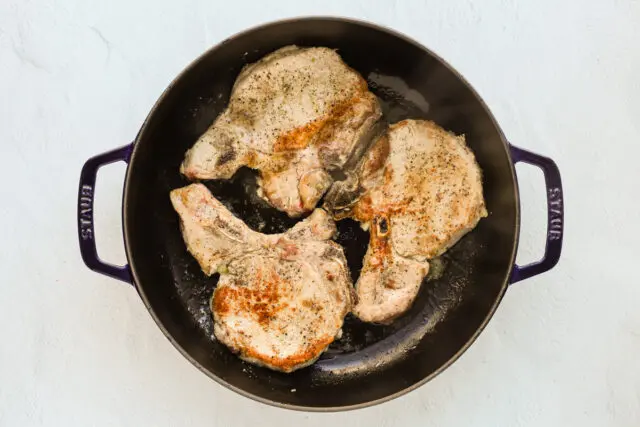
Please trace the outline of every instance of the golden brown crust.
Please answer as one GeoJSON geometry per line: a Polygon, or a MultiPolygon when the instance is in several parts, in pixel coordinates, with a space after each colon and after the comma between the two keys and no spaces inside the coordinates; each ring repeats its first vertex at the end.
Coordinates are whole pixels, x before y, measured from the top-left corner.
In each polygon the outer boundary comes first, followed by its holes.
{"type": "Polygon", "coordinates": [[[236,314],[233,311],[245,313],[251,313],[259,324],[266,326],[273,317],[279,312],[288,306],[288,302],[291,297],[286,291],[291,288],[286,282],[284,278],[280,277],[275,271],[271,270],[265,279],[262,270],[257,270],[254,280],[254,283],[232,287],[228,286],[222,287],[214,293],[213,304],[213,308],[218,315],[225,316],[236,314]]]}
{"type": "Polygon", "coordinates": [[[301,127],[292,130],[278,137],[278,138],[274,144],[274,152],[290,151],[295,150],[300,150],[305,148],[310,144],[314,137],[325,124],[326,120],[319,119],[308,123],[301,127]]]}
{"type": "Polygon", "coordinates": [[[390,151],[390,147],[388,135],[385,134],[379,138],[369,150],[362,169],[361,176],[361,180],[366,180],[384,168],[390,151]]]}
{"type": "Polygon", "coordinates": [[[287,277],[287,267],[280,271],[283,260],[298,256],[298,248],[292,243],[282,245],[282,260],[264,267],[249,263],[255,268],[251,273],[224,279],[215,290],[211,303],[211,308],[218,328],[216,336],[244,359],[250,362],[284,372],[290,372],[312,363],[334,339],[341,326],[344,317],[351,307],[351,295],[345,290],[350,290],[346,270],[325,270],[323,276],[331,285],[326,291],[330,295],[318,300],[316,292],[305,294],[303,288],[297,285],[305,277],[298,277],[297,284],[287,277]],[[296,343],[293,348],[283,343],[293,337],[296,343]],[[318,332],[321,324],[323,331],[332,331],[334,335],[318,332]],[[284,353],[278,348],[280,344],[288,348],[284,353]],[[308,297],[298,296],[301,292],[308,297]]]}
{"type": "Polygon", "coordinates": [[[335,337],[324,336],[313,341],[310,341],[307,347],[297,353],[287,357],[268,356],[260,353],[251,348],[243,348],[240,353],[243,358],[262,364],[287,373],[316,360],[323,351],[334,341],[335,337]]]}
{"type": "Polygon", "coordinates": [[[332,107],[326,116],[316,120],[309,122],[302,126],[294,129],[278,137],[274,145],[274,152],[280,152],[304,149],[314,142],[318,143],[320,146],[324,145],[331,144],[332,134],[339,128],[341,123],[347,122],[350,118],[356,115],[355,108],[360,104],[368,102],[366,95],[367,89],[366,82],[362,92],[358,93],[353,97],[332,107]]]}

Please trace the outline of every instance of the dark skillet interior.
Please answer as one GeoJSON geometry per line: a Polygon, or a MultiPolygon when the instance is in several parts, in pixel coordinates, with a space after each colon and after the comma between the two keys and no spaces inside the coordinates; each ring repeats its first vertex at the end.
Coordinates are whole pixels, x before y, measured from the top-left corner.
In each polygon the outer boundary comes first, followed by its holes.
{"type": "MultiPolygon", "coordinates": [[[[137,139],[127,178],[124,207],[126,241],[129,260],[141,296],[165,333],[204,371],[244,393],[267,402],[309,409],[334,408],[358,405],[389,397],[421,382],[439,370],[467,346],[490,315],[504,291],[513,260],[517,226],[517,198],[512,166],[501,135],[487,110],[465,83],[453,72],[423,48],[395,34],[370,25],[342,20],[317,18],[276,23],[246,32],[226,41],[197,60],[169,88],[150,115],[137,139]],[[287,375],[243,363],[214,339],[208,303],[218,277],[206,278],[185,248],[168,195],[170,190],[187,184],[177,170],[185,152],[225,107],[233,83],[242,66],[288,44],[335,47],[346,62],[364,76],[383,103],[387,119],[392,122],[407,118],[427,118],[458,134],[464,133],[483,170],[485,196],[490,216],[443,257],[445,272],[439,279],[425,281],[414,307],[390,326],[365,325],[349,316],[342,337],[315,365],[287,375]]],[[[255,197],[253,171],[241,170],[231,182],[208,182],[209,189],[254,229],[268,233],[282,232],[296,222],[263,204],[255,197]]],[[[338,242],[344,246],[354,280],[357,278],[369,237],[353,220],[340,221],[338,242]]]]}

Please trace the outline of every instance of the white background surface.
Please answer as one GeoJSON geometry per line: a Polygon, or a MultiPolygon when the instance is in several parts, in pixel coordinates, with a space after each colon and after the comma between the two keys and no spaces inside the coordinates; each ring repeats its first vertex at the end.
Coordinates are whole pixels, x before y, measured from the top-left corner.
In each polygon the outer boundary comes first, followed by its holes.
{"type": "MultiPolygon", "coordinates": [[[[207,425],[264,426],[303,425],[396,426],[640,426],[640,249],[639,195],[640,119],[640,1],[626,1],[387,1],[259,2],[79,0],[53,1],[0,0],[0,191],[2,196],[0,238],[0,426],[192,426],[207,425]],[[566,197],[566,230],[563,260],[555,270],[512,287],[487,329],[459,361],[427,385],[390,403],[349,413],[306,414],[261,405],[222,388],[188,363],[159,331],[132,288],[89,271],[81,262],[76,240],[75,205],[79,169],[88,157],[131,141],[156,98],[179,71],[205,49],[240,30],[270,20],[307,14],[344,15],[384,24],[405,33],[438,52],[473,84],[493,111],[508,138],[520,146],[554,158],[562,169],[566,197]]],[[[96,203],[98,244],[102,257],[121,263],[124,259],[120,230],[120,202],[124,165],[105,168],[99,178],[96,203]]],[[[540,173],[519,167],[523,201],[523,230],[519,260],[531,260],[540,254],[544,230],[544,199],[540,173]]]]}

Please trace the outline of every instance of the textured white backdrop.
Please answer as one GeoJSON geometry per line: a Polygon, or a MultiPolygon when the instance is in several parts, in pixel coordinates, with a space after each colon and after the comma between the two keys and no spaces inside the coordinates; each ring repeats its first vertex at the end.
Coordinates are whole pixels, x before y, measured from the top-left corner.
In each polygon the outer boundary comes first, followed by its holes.
{"type": "MultiPolygon", "coordinates": [[[[0,0],[0,192],[3,201],[0,205],[0,426],[194,426],[198,425],[279,426],[294,424],[368,426],[640,426],[640,317],[639,242],[640,72],[640,1],[529,0],[449,1],[259,1],[77,0],[55,1],[0,0]],[[269,20],[311,14],[351,16],[383,24],[408,34],[439,53],[474,85],[493,111],[508,138],[520,146],[554,158],[562,170],[566,196],[566,234],[563,260],[554,271],[512,287],[487,329],[457,363],[427,385],[390,403],[354,412],[334,414],[297,413],[261,405],[224,389],[192,367],[160,333],[132,288],[88,271],[81,263],[76,241],[75,202],[79,172],[85,158],[131,141],[157,96],[185,65],[211,45],[240,30],[269,20]]],[[[110,166],[100,176],[97,191],[97,233],[100,252],[107,260],[124,261],[119,214],[124,166],[110,166]]],[[[528,167],[519,168],[523,199],[523,231],[519,259],[534,259],[540,252],[545,227],[541,175],[528,167]]]]}

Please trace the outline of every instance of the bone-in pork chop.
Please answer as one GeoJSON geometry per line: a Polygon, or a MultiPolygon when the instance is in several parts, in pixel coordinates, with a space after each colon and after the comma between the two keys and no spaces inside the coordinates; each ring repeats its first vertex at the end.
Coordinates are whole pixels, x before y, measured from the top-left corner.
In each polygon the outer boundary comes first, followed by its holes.
{"type": "Polygon", "coordinates": [[[381,109],[375,96],[368,90],[366,81],[356,72],[345,64],[334,50],[319,47],[307,48],[289,46],[280,49],[243,69],[235,82],[227,108],[187,153],[181,167],[181,172],[190,179],[229,179],[242,165],[259,170],[259,194],[271,205],[293,217],[311,211],[332,183],[329,171],[340,168],[365,141],[372,127],[381,115],[381,109]]]}
{"type": "Polygon", "coordinates": [[[405,312],[411,305],[429,268],[428,260],[443,253],[476,225],[481,218],[487,215],[484,203],[480,169],[463,136],[455,136],[430,121],[406,120],[390,126],[388,134],[378,139],[369,150],[354,173],[347,180],[335,183],[327,197],[326,206],[339,218],[350,216],[360,221],[364,227],[370,229],[370,243],[356,287],[358,300],[353,312],[362,320],[385,323],[405,312]]]}
{"type": "Polygon", "coordinates": [[[290,372],[313,363],[335,338],[340,336],[344,318],[352,306],[352,285],[343,251],[339,245],[329,240],[336,232],[335,223],[323,209],[317,209],[307,218],[283,234],[264,235],[250,229],[230,212],[200,183],[171,191],[171,201],[181,220],[182,233],[189,252],[196,258],[205,274],[221,273],[211,302],[215,337],[246,361],[280,371],[290,372]]]}

